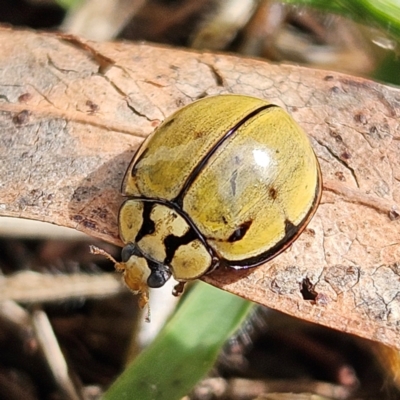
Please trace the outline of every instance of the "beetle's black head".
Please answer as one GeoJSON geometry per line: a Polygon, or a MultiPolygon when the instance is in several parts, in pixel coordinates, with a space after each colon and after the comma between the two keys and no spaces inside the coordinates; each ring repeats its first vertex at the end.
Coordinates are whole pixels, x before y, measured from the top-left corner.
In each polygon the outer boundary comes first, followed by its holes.
{"type": "MultiPolygon", "coordinates": [[[[121,258],[123,263],[127,263],[133,256],[137,257],[136,260],[141,259],[141,261],[145,260],[150,271],[147,280],[147,286],[151,288],[158,288],[163,286],[168,280],[171,276],[171,272],[169,267],[165,265],[150,259],[142,254],[142,253],[135,243],[129,243],[121,250],[121,258]]],[[[134,264],[134,262],[131,263],[134,264]]]]}

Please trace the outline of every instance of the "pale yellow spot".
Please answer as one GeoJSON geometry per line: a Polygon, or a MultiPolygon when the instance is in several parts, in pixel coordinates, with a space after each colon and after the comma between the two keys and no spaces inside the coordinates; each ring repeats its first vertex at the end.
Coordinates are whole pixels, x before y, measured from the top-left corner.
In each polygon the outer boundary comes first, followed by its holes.
{"type": "Polygon", "coordinates": [[[134,242],[137,235],[142,225],[143,221],[142,215],[143,213],[143,202],[138,200],[127,200],[121,207],[119,213],[119,232],[121,240],[125,243],[130,243],[134,242]]]}
{"type": "Polygon", "coordinates": [[[211,256],[200,240],[195,240],[185,245],[181,245],[176,251],[171,264],[173,271],[173,275],[175,279],[185,281],[194,279],[206,273],[210,267],[212,262],[211,256]]]}
{"type": "Polygon", "coordinates": [[[144,236],[138,243],[138,245],[143,254],[148,256],[152,259],[157,261],[163,263],[166,257],[166,251],[164,243],[166,236],[173,235],[179,237],[184,235],[189,230],[189,226],[183,218],[172,209],[162,204],[155,204],[152,210],[150,217],[155,225],[155,230],[152,234],[144,236]]]}

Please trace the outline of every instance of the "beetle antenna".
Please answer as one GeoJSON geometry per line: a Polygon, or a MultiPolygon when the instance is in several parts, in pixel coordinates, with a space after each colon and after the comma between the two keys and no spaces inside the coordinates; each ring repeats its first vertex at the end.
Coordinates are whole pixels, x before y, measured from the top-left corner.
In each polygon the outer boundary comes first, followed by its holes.
{"type": "Polygon", "coordinates": [[[90,252],[91,254],[100,255],[104,256],[105,257],[109,260],[115,264],[118,264],[118,262],[108,253],[104,250],[92,245],[89,246],[90,252]]]}
{"type": "Polygon", "coordinates": [[[93,245],[90,245],[89,247],[91,254],[99,255],[103,256],[109,260],[114,263],[115,269],[120,272],[125,270],[125,264],[120,262],[116,261],[113,256],[112,256],[107,252],[104,250],[93,245]]]}

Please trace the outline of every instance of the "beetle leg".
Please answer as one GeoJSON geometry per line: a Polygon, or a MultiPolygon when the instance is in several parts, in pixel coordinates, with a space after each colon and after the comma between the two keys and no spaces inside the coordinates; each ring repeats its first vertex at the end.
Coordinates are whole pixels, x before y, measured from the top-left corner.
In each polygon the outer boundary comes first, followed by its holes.
{"type": "Polygon", "coordinates": [[[178,282],[178,284],[174,286],[174,288],[172,294],[175,296],[179,296],[183,293],[184,289],[185,286],[187,282],[178,282]]]}

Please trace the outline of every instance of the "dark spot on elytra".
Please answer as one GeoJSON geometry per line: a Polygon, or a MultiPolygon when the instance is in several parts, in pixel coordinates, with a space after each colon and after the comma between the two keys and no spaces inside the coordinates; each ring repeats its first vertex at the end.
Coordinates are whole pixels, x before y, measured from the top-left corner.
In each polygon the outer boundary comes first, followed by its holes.
{"type": "Polygon", "coordinates": [[[205,132],[203,131],[197,131],[193,133],[193,137],[197,139],[200,138],[202,138],[204,136],[205,132]]]}
{"type": "Polygon", "coordinates": [[[277,190],[275,188],[271,187],[270,186],[268,193],[271,199],[275,200],[277,197],[277,190]]]}
{"type": "Polygon", "coordinates": [[[340,93],[340,88],[336,86],[334,86],[330,89],[331,93],[337,94],[340,93]]]}
{"type": "Polygon", "coordinates": [[[335,78],[331,75],[327,75],[324,77],[324,81],[331,81],[335,78]]]}
{"type": "Polygon", "coordinates": [[[240,240],[244,237],[251,225],[253,221],[254,220],[250,220],[243,223],[238,227],[235,230],[230,236],[228,239],[228,242],[234,242],[240,240]]]}

